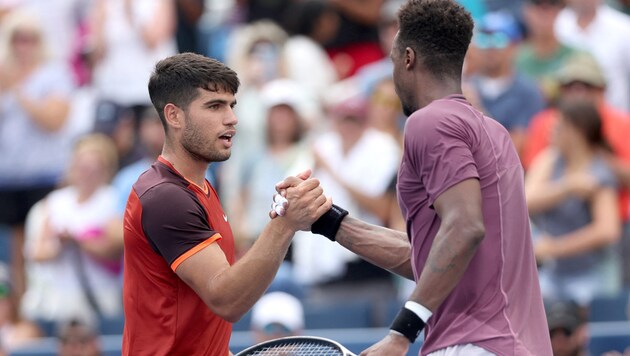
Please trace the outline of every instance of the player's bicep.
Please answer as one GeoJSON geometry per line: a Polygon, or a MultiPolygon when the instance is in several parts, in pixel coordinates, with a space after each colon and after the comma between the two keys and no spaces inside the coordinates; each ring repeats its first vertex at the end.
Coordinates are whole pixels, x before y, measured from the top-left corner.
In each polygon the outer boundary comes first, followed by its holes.
{"type": "Polygon", "coordinates": [[[230,266],[225,255],[217,243],[213,242],[203,248],[185,259],[175,268],[175,273],[199,295],[204,301],[208,302],[212,298],[209,294],[209,282],[219,275],[227,270],[230,266]]]}
{"type": "Polygon", "coordinates": [[[471,178],[462,181],[448,188],[441,194],[436,199],[433,205],[443,224],[449,226],[456,226],[461,228],[470,229],[473,231],[484,230],[484,226],[482,208],[482,198],[479,180],[475,178],[471,178]]]}

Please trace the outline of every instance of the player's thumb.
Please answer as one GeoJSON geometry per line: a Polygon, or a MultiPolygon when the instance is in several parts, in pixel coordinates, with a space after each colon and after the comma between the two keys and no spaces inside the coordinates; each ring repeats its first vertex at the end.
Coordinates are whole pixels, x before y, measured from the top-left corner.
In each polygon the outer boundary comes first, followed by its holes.
{"type": "Polygon", "coordinates": [[[278,193],[282,194],[282,190],[283,191],[291,187],[296,187],[305,180],[309,178],[311,174],[311,170],[307,168],[307,170],[302,172],[295,176],[290,176],[275,185],[275,188],[278,193]]]}
{"type": "Polygon", "coordinates": [[[312,170],[310,169],[306,169],[306,170],[297,174],[296,177],[301,178],[299,179],[305,180],[309,178],[312,174],[312,170]]]}

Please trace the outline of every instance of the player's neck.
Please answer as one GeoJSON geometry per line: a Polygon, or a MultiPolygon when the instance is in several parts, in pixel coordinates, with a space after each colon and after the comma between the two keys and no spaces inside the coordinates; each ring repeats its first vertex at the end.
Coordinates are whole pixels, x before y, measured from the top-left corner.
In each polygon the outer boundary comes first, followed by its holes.
{"type": "Polygon", "coordinates": [[[418,98],[418,108],[423,108],[432,102],[446,97],[451,95],[462,94],[461,84],[461,80],[457,79],[445,79],[441,80],[429,79],[418,84],[416,91],[420,94],[418,98]]]}
{"type": "Polygon", "coordinates": [[[200,187],[203,187],[205,183],[205,175],[209,164],[194,158],[182,149],[174,149],[166,144],[162,152],[161,156],[173,165],[174,168],[183,176],[200,187]]]}

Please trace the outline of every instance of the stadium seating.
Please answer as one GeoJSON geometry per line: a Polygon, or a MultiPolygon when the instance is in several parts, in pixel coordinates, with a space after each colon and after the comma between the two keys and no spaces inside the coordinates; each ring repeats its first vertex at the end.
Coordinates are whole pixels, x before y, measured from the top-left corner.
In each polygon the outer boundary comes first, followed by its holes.
{"type": "Polygon", "coordinates": [[[99,331],[101,335],[119,335],[123,333],[124,325],[124,316],[112,318],[104,318],[100,320],[99,325],[99,331]]]}
{"type": "Polygon", "coordinates": [[[588,347],[590,355],[598,356],[605,352],[614,350],[616,351],[623,352],[626,348],[630,347],[630,321],[613,321],[611,322],[593,322],[588,324],[588,332],[590,336],[590,339],[588,347]]]}
{"type": "Polygon", "coordinates": [[[627,290],[617,295],[610,297],[597,297],[591,302],[590,309],[589,321],[594,322],[617,321],[623,321],[628,320],[627,309],[630,294],[627,290]]]}
{"type": "Polygon", "coordinates": [[[368,300],[361,300],[357,301],[331,304],[307,304],[304,306],[305,312],[305,324],[307,329],[344,328],[366,328],[372,326],[372,306],[368,300]]]}

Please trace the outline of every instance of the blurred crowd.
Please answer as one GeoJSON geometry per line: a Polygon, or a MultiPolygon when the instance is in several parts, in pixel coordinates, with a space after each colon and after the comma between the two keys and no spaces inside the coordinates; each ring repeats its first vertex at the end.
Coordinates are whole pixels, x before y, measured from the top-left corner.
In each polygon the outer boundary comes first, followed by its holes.
{"type": "MultiPolygon", "coordinates": [[[[403,0],[0,0],[0,223],[8,252],[0,268],[0,348],[9,350],[33,338],[54,335],[59,330],[89,330],[99,319],[121,317],[122,219],[130,187],[160,153],[165,134],[149,99],[146,85],[155,61],[179,52],[196,52],[217,58],[237,71],[242,84],[237,95],[237,132],[230,160],[212,165],[206,175],[220,195],[234,231],[239,255],[250,247],[265,224],[276,182],[310,167],[334,202],[365,221],[404,231],[406,227],[397,204],[396,183],[405,119],[391,76],[390,48],[397,31],[396,11],[403,0]]],[[[504,126],[510,133],[526,173],[526,191],[543,295],[548,302],[566,302],[586,309],[595,297],[615,295],[630,286],[630,15],[630,0],[460,0],[471,12],[477,24],[463,72],[465,97],[504,126]]],[[[298,232],[272,289],[289,293],[300,300],[332,301],[360,297],[376,300],[406,298],[413,285],[377,268],[326,239],[298,232]]]]}

